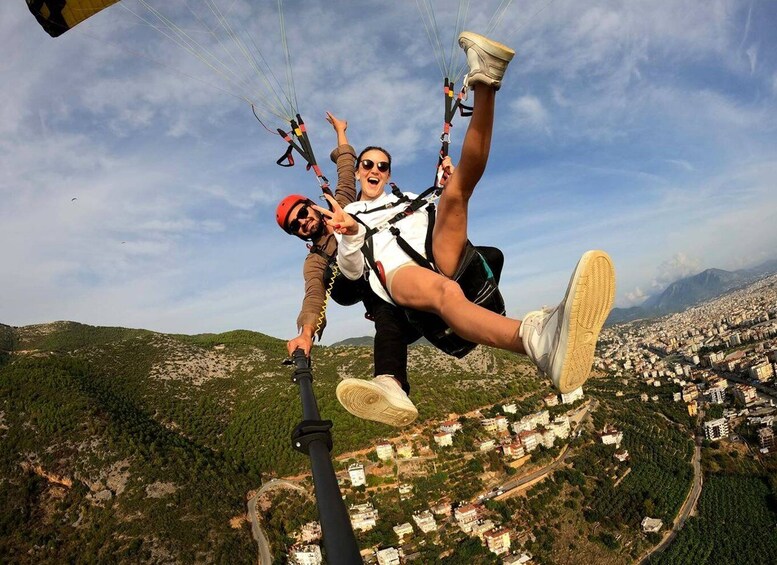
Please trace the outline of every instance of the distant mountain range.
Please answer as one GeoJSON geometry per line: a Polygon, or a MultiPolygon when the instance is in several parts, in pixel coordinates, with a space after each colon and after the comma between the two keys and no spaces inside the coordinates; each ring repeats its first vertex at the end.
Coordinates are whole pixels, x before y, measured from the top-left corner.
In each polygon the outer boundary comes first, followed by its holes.
{"type": "Polygon", "coordinates": [[[681,279],[672,283],[660,293],[649,297],[640,305],[628,308],[614,308],[607,321],[607,326],[639,319],[649,319],[683,311],[688,308],[709,299],[715,298],[732,290],[746,285],[766,276],[777,273],[777,260],[772,260],[752,268],[733,271],[728,271],[712,268],[692,276],[681,279]]]}

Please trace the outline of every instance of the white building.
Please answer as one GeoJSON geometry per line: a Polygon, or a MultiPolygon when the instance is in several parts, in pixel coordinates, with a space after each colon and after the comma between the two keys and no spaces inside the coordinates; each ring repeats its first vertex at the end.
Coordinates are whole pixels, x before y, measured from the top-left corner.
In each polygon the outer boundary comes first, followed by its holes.
{"type": "Polygon", "coordinates": [[[412,535],[413,531],[413,526],[408,522],[404,523],[393,527],[393,530],[396,534],[401,544],[405,536],[412,535]]]}
{"type": "Polygon", "coordinates": [[[703,424],[705,436],[708,440],[712,441],[727,437],[729,433],[728,424],[726,418],[719,418],[719,419],[708,421],[703,424]]]}
{"type": "Polygon", "coordinates": [[[462,424],[457,420],[450,420],[443,422],[440,426],[440,430],[448,432],[452,434],[462,429],[462,424]]]}
{"type": "Polygon", "coordinates": [[[655,518],[645,517],[641,523],[642,529],[644,533],[653,533],[658,532],[662,528],[663,524],[662,520],[655,518]]]}
{"type": "Polygon", "coordinates": [[[454,517],[462,530],[466,533],[468,533],[476,522],[478,518],[477,506],[471,505],[460,506],[454,510],[454,517]]]}
{"type": "Polygon", "coordinates": [[[292,563],[299,565],[322,565],[323,561],[321,551],[319,545],[305,545],[301,546],[296,546],[291,549],[290,555],[292,563]]]}
{"type": "Polygon", "coordinates": [[[609,428],[604,430],[602,434],[600,434],[601,442],[606,445],[615,445],[617,449],[620,448],[620,445],[623,439],[623,432],[613,428],[609,428]]]}
{"type": "Polygon", "coordinates": [[[354,487],[362,486],[366,484],[366,478],[363,465],[359,463],[355,463],[348,467],[348,471],[353,488],[354,487]]]}
{"type": "Polygon", "coordinates": [[[563,404],[571,404],[575,402],[580,399],[582,399],[584,395],[582,387],[578,388],[568,393],[561,393],[561,399],[563,404]]]}
{"type": "Polygon", "coordinates": [[[434,435],[434,440],[436,444],[442,447],[452,446],[452,441],[453,435],[449,432],[438,431],[434,435]]]}
{"type": "Polygon", "coordinates": [[[568,417],[564,415],[561,415],[556,417],[552,423],[547,427],[554,433],[556,437],[560,439],[564,439],[568,438],[571,432],[571,428],[570,421],[568,417]]]}
{"type": "Polygon", "coordinates": [[[725,404],[725,386],[718,385],[710,388],[705,392],[708,397],[710,402],[716,404],[725,404]]]}
{"type": "Polygon", "coordinates": [[[379,550],[377,553],[377,559],[378,565],[400,565],[400,557],[399,552],[395,547],[390,547],[385,549],[379,550]]]}
{"type": "Polygon", "coordinates": [[[428,533],[437,529],[437,525],[433,515],[428,509],[424,511],[413,515],[413,519],[419,528],[423,533],[428,533]]]}
{"type": "Polygon", "coordinates": [[[405,444],[397,448],[397,453],[399,457],[404,458],[409,458],[413,457],[413,450],[411,444],[405,444]]]}
{"type": "Polygon", "coordinates": [[[378,516],[377,509],[376,511],[370,502],[358,505],[352,505],[350,508],[350,519],[353,528],[358,530],[367,531],[375,527],[378,516]]]}
{"type": "Polygon", "coordinates": [[[517,412],[517,408],[515,404],[516,403],[512,403],[503,405],[502,404],[502,408],[503,412],[508,413],[514,414],[517,412]]]}
{"type": "Polygon", "coordinates": [[[393,457],[393,446],[389,443],[381,443],[376,446],[376,452],[379,459],[383,461],[391,460],[393,457]]]}

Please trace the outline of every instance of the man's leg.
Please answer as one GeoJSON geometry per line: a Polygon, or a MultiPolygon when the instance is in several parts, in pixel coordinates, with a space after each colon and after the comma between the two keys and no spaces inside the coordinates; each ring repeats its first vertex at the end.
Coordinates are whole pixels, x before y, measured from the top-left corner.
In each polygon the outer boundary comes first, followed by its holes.
{"type": "Polygon", "coordinates": [[[415,330],[409,325],[403,312],[398,308],[380,299],[376,299],[374,304],[373,313],[376,333],[374,343],[374,376],[389,375],[398,381],[405,393],[409,395],[410,387],[407,376],[408,338],[410,334],[415,335],[415,330]]]}

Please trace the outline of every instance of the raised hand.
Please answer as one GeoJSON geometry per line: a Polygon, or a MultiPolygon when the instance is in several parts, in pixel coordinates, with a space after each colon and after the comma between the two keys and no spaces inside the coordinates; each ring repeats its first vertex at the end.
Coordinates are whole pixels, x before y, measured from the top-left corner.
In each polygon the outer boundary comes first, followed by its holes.
{"type": "Polygon", "coordinates": [[[339,119],[329,112],[326,112],[326,118],[329,123],[333,126],[334,130],[338,133],[343,133],[347,130],[348,122],[344,120],[339,119]]]}
{"type": "Polygon", "coordinates": [[[345,235],[356,235],[358,232],[358,224],[354,218],[343,209],[331,195],[323,194],[333,209],[331,211],[316,205],[312,207],[322,214],[326,223],[337,233],[345,235]]]}

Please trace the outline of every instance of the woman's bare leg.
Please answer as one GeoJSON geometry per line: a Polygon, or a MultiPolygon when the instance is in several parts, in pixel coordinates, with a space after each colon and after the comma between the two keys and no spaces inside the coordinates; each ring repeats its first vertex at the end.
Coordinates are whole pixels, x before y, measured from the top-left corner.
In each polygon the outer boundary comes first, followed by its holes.
{"type": "Polygon", "coordinates": [[[392,297],[401,306],[434,313],[441,317],[458,336],[473,342],[525,354],[524,346],[519,336],[520,321],[502,316],[470,302],[465,296],[457,283],[433,271],[417,266],[408,266],[398,270],[392,277],[391,286],[392,297]]]}
{"type": "Polygon", "coordinates": [[[435,263],[442,273],[451,277],[458,268],[467,240],[467,225],[468,203],[477,183],[483,175],[489,155],[492,134],[494,114],[495,89],[483,84],[474,84],[474,110],[464,138],[459,163],[447,183],[439,200],[437,217],[434,228],[432,244],[435,263]]]}

